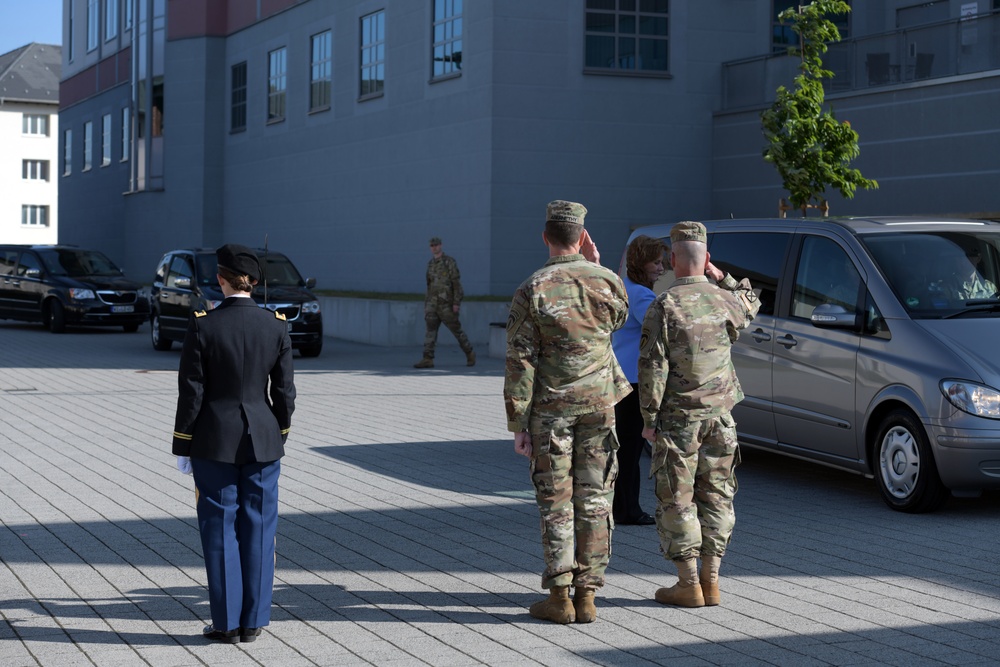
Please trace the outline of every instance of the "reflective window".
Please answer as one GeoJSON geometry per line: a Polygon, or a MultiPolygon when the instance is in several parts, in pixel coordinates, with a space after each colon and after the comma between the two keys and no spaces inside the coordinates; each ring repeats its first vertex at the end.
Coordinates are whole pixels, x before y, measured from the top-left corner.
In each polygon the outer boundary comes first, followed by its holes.
{"type": "Polygon", "coordinates": [[[72,172],[72,146],[73,138],[71,129],[67,129],[64,131],[63,152],[63,158],[64,166],[63,175],[68,177],[72,172]]]}
{"type": "Polygon", "coordinates": [[[382,10],[366,16],[361,19],[360,98],[379,96],[383,94],[385,73],[385,12],[382,10]]]}
{"type": "Polygon", "coordinates": [[[247,62],[242,62],[232,66],[231,71],[231,132],[240,131],[246,129],[247,113],[247,62]]]}
{"type": "Polygon", "coordinates": [[[105,114],[102,118],[102,148],[101,165],[102,167],[110,165],[111,161],[111,139],[112,123],[110,114],[105,114]]]}
{"type": "Polygon", "coordinates": [[[435,0],[434,5],[433,39],[432,52],[432,77],[438,77],[460,72],[462,64],[462,35],[463,31],[462,0],[435,0]]]}
{"type": "Polygon", "coordinates": [[[791,235],[780,233],[756,233],[735,232],[710,234],[709,247],[712,263],[721,270],[730,274],[736,279],[748,278],[761,303],[760,314],[773,315],[775,311],[778,281],[783,265],[791,235]]]}
{"type": "Polygon", "coordinates": [[[25,180],[40,180],[49,181],[49,161],[45,160],[22,160],[22,178],[25,180]]]}
{"type": "Polygon", "coordinates": [[[83,152],[84,162],[82,170],[87,171],[91,169],[92,165],[93,131],[93,124],[90,120],[84,123],[83,152]]]}
{"type": "Polygon", "coordinates": [[[809,319],[816,306],[830,304],[841,306],[848,312],[856,312],[861,279],[859,273],[844,249],[831,239],[817,236],[805,236],[797,265],[793,290],[791,316],[809,319]]]}
{"type": "Polygon", "coordinates": [[[667,73],[669,61],[669,0],[587,0],[585,22],[585,67],[589,69],[636,71],[667,73]]]}
{"type": "Polygon", "coordinates": [[[123,107],[121,115],[122,124],[121,127],[120,147],[121,153],[121,161],[128,161],[131,148],[130,123],[130,111],[128,107],[123,107]]]}
{"type": "Polygon", "coordinates": [[[29,226],[48,226],[49,222],[49,207],[44,205],[22,205],[22,225],[29,226]]]}
{"type": "MultiPolygon", "coordinates": [[[[118,31],[118,4],[119,0],[106,0],[105,5],[105,40],[109,40],[115,37],[118,31]]],[[[126,0],[127,5],[130,0],[126,0]]]]}
{"type": "Polygon", "coordinates": [[[283,47],[268,53],[268,122],[284,120],[286,111],[287,61],[287,49],[283,47]]]}
{"type": "Polygon", "coordinates": [[[332,31],[326,31],[311,37],[310,91],[309,106],[310,111],[325,109],[330,107],[331,103],[332,71],[332,31]]]}
{"type": "Polygon", "coordinates": [[[20,256],[16,272],[18,276],[25,276],[27,272],[32,269],[42,270],[42,265],[38,258],[34,253],[28,252],[22,252],[20,256]]]}
{"type": "Polygon", "coordinates": [[[98,20],[99,4],[99,0],[88,0],[87,9],[87,51],[89,52],[97,47],[99,39],[99,25],[98,20]]]}
{"type": "Polygon", "coordinates": [[[27,135],[48,136],[49,132],[49,116],[44,114],[22,114],[22,134],[27,135]]]}

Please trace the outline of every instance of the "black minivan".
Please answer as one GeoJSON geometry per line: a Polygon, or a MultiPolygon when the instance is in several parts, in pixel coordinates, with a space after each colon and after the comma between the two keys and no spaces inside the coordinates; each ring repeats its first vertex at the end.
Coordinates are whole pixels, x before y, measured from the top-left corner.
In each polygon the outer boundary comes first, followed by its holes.
{"type": "MultiPolygon", "coordinates": [[[[163,351],[171,349],[173,340],[183,342],[192,312],[212,309],[224,299],[216,278],[218,271],[215,249],[207,248],[195,249],[180,249],[167,252],[158,263],[150,292],[150,307],[151,338],[154,349],[163,351]]],[[[260,249],[257,251],[264,277],[254,290],[253,297],[260,306],[285,315],[292,345],[303,357],[316,357],[321,353],[323,342],[323,329],[319,302],[310,289],[315,286],[315,278],[304,279],[290,260],[281,253],[260,249]]]]}
{"type": "Polygon", "coordinates": [[[134,332],[149,316],[149,303],[139,292],[139,284],[126,279],[122,271],[102,252],[65,245],[0,245],[0,318],[42,322],[52,333],[62,333],[68,325],[120,326],[127,332],[134,332]]]}

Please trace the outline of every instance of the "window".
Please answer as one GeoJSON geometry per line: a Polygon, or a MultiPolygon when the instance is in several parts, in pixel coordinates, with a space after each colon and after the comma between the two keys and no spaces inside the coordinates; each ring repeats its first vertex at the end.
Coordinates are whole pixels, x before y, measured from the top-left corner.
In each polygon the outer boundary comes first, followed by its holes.
{"type": "Polygon", "coordinates": [[[586,0],[585,55],[585,67],[589,69],[639,71],[645,72],[664,73],[668,71],[669,0],[586,0]]]}
{"type": "MultiPolygon", "coordinates": [[[[785,53],[789,47],[798,47],[797,37],[788,23],[782,24],[777,17],[783,11],[791,7],[796,7],[803,3],[799,0],[772,0],[772,51],[776,53],[785,53]]],[[[842,39],[848,39],[850,31],[849,13],[830,17],[839,30],[842,39]]],[[[852,5],[851,0],[846,0],[848,5],[852,5]]]]}
{"type": "Polygon", "coordinates": [[[93,124],[90,120],[84,123],[83,152],[84,162],[82,171],[87,171],[91,169],[92,165],[93,130],[93,124]]]}
{"type": "Polygon", "coordinates": [[[860,275],[845,251],[833,240],[817,236],[806,236],[803,243],[796,274],[792,300],[792,316],[809,319],[818,305],[831,304],[843,307],[848,312],[856,312],[860,284],[860,275]]]}
{"type": "MultiPolygon", "coordinates": [[[[118,31],[118,4],[119,0],[105,0],[105,41],[110,40],[116,36],[118,31]]],[[[127,5],[129,0],[126,0],[127,5]]]]}
{"type": "Polygon", "coordinates": [[[759,298],[761,305],[759,313],[765,315],[774,315],[778,281],[783,266],[787,248],[791,235],[779,233],[736,233],[716,233],[709,237],[709,248],[713,263],[721,270],[729,273],[738,280],[748,278],[759,298]]]}
{"type": "Polygon", "coordinates": [[[383,10],[361,18],[361,48],[360,97],[364,98],[382,95],[384,90],[385,58],[385,12],[383,10]]]}
{"type": "Polygon", "coordinates": [[[22,225],[27,226],[48,226],[48,215],[49,207],[45,205],[22,205],[22,225]]]}
{"type": "Polygon", "coordinates": [[[311,37],[310,97],[309,102],[309,110],[314,111],[329,108],[331,103],[332,44],[332,31],[326,31],[311,37]]]}
{"type": "Polygon", "coordinates": [[[49,132],[49,116],[42,114],[23,114],[22,119],[22,133],[25,135],[31,135],[48,136],[49,132]]]}
{"type": "Polygon", "coordinates": [[[45,160],[22,160],[22,178],[26,180],[40,180],[49,181],[49,161],[45,160]]]}
{"type": "Polygon", "coordinates": [[[286,48],[282,47],[268,53],[268,122],[276,122],[284,119],[286,103],[286,48]]]}
{"type": "Polygon", "coordinates": [[[88,0],[87,17],[87,48],[88,52],[96,48],[98,44],[99,34],[98,14],[99,10],[99,0],[88,0]]]}
{"type": "Polygon", "coordinates": [[[71,128],[64,131],[63,156],[64,167],[63,174],[65,176],[72,174],[72,141],[73,141],[71,128]]]}
{"type": "Polygon", "coordinates": [[[133,0],[125,0],[124,7],[124,28],[127,30],[132,28],[133,20],[133,11],[132,6],[133,0]]]}
{"type": "Polygon", "coordinates": [[[235,132],[244,130],[246,126],[247,114],[247,65],[245,61],[232,66],[231,71],[231,131],[235,132]]]}
{"type": "Polygon", "coordinates": [[[75,11],[75,3],[70,1],[68,8],[67,33],[67,43],[68,61],[73,63],[74,37],[75,11]]]}
{"type": "Polygon", "coordinates": [[[130,130],[130,108],[124,107],[121,114],[122,125],[120,142],[121,158],[122,163],[129,160],[131,141],[130,130]]]}
{"type": "Polygon", "coordinates": [[[102,167],[107,166],[111,163],[111,134],[112,126],[110,114],[105,114],[102,118],[102,154],[101,165],[102,167]]]}
{"type": "Polygon", "coordinates": [[[462,0],[434,0],[434,11],[432,61],[432,77],[438,77],[460,72],[462,63],[462,0]]]}

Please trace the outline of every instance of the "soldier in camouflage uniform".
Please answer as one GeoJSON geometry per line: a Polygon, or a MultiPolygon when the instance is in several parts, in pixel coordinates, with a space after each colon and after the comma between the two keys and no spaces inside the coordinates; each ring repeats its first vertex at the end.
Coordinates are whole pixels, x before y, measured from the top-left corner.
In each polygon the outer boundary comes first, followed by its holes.
{"type": "Polygon", "coordinates": [[[460,280],[459,270],[454,259],[443,253],[441,239],[436,236],[430,239],[432,258],[428,264],[426,276],[427,290],[425,301],[425,317],[426,329],[423,358],[413,366],[417,368],[433,368],[434,352],[439,328],[442,322],[455,336],[467,359],[467,366],[474,366],[476,359],[472,346],[462,328],[459,319],[460,305],[464,295],[460,280]]]}
{"type": "Polygon", "coordinates": [[[643,437],[654,443],[651,469],[658,499],[656,518],[662,553],[676,564],[680,579],[674,587],[657,589],[655,598],[659,603],[693,607],[719,604],[718,572],[735,523],[732,500],[737,488],[734,471],[740,459],[731,409],[744,397],[730,357],[731,345],[759,311],[759,302],[747,279],[738,282],[712,265],[707,251],[705,226],[696,222],[682,222],[671,228],[671,261],[677,280],[651,304],[645,316],[640,344],[639,375],[640,406],[644,422],[643,437]],[[697,557],[703,559],[700,575],[697,569],[697,557]]]}
{"type": "Polygon", "coordinates": [[[599,252],[583,227],[586,208],[580,204],[558,200],[548,204],[544,238],[551,258],[518,288],[513,298],[507,328],[506,373],[504,391],[509,430],[515,433],[515,451],[530,458],[530,470],[540,512],[545,569],[541,586],[550,590],[550,597],[529,607],[532,617],[562,623],[595,621],[594,591],[603,585],[611,548],[613,487],[617,471],[614,405],[632,390],[611,349],[611,333],[623,325],[628,313],[627,294],[619,277],[599,264],[599,252]],[[569,600],[569,585],[575,586],[574,600],[569,600]]]}

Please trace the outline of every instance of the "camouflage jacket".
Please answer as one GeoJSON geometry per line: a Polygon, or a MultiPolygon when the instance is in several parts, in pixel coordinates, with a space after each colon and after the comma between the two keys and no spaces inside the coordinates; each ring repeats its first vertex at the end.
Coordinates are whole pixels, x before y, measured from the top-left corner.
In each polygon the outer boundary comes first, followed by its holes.
{"type": "Polygon", "coordinates": [[[683,422],[707,419],[729,411],[744,397],[731,358],[731,346],[756,315],[760,304],[747,279],[737,282],[728,274],[717,286],[705,276],[680,277],[652,303],[645,316],[641,335],[638,374],[641,410],[645,426],[654,428],[662,418],[683,422]]]}
{"type": "Polygon", "coordinates": [[[460,305],[464,295],[460,280],[460,275],[456,261],[451,257],[443,254],[438,258],[433,258],[429,261],[426,275],[427,287],[426,302],[434,301],[454,305],[460,305]]]}
{"type": "Polygon", "coordinates": [[[585,414],[612,406],[629,393],[631,388],[612,351],[610,333],[624,325],[628,311],[627,295],[620,278],[611,271],[585,259],[579,254],[553,257],[521,285],[514,294],[507,326],[506,370],[504,392],[509,431],[528,431],[529,417],[585,414]]]}

